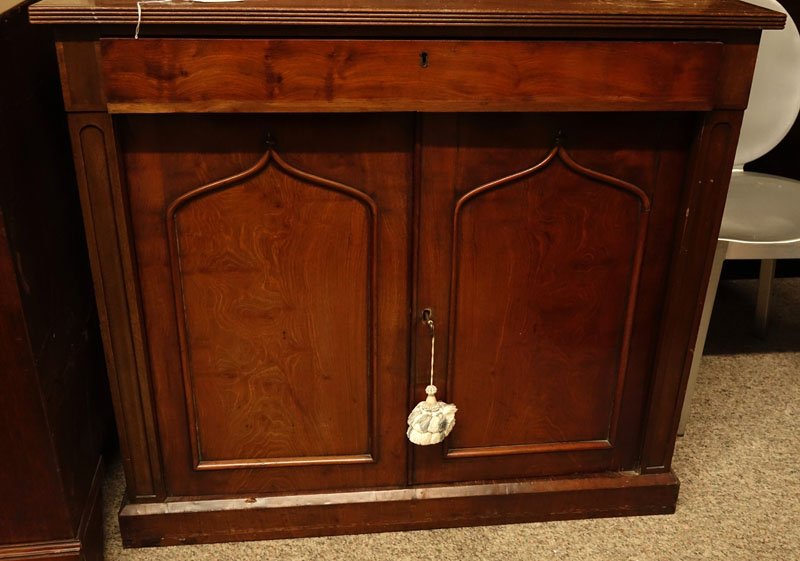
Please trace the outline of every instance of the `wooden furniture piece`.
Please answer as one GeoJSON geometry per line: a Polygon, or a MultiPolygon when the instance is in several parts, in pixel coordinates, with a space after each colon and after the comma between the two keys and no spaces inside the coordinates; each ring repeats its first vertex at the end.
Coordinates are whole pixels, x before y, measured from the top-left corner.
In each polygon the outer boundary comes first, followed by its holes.
{"type": "Polygon", "coordinates": [[[0,95],[0,283],[0,523],[0,560],[101,560],[103,548],[101,496],[102,467],[101,446],[113,423],[98,322],[69,146],[69,135],[61,101],[57,63],[50,30],[28,24],[25,1],[3,4],[0,14],[0,73],[4,80],[0,95]]]}
{"type": "Polygon", "coordinates": [[[138,546],[673,512],[679,484],[670,467],[677,421],[761,28],[780,28],[785,16],[731,0],[599,3],[581,0],[456,2],[307,0],[143,4],[137,40],[137,4],[130,0],[43,0],[31,9],[31,21],[57,25],[61,72],[128,483],[120,524],[125,545],[138,546]],[[414,447],[405,438],[405,419],[428,383],[430,336],[420,317],[427,307],[437,324],[438,397],[459,406],[455,430],[440,446],[414,447]]]}

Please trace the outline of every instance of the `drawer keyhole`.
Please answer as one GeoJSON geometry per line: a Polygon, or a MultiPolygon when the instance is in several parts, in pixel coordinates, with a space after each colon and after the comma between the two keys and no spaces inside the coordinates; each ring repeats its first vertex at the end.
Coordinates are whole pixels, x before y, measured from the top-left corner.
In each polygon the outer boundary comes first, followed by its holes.
{"type": "Polygon", "coordinates": [[[420,63],[422,68],[427,68],[428,66],[428,53],[424,51],[420,53],[420,63]]]}

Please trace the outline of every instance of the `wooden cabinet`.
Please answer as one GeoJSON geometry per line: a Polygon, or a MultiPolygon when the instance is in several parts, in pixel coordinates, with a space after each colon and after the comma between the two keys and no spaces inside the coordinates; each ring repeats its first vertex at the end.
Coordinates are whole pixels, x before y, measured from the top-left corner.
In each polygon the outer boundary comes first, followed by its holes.
{"type": "Polygon", "coordinates": [[[60,96],[56,55],[48,29],[27,23],[27,2],[0,2],[0,76],[4,77],[0,97],[0,360],[0,560],[31,561],[100,561],[103,553],[102,499],[101,494],[103,470],[101,451],[113,425],[100,338],[69,145],[67,125],[60,96]]]}
{"type": "Polygon", "coordinates": [[[241,5],[156,5],[144,8],[140,39],[127,38],[137,7],[126,0],[87,3],[43,0],[30,11],[33,21],[58,24],[63,83],[125,458],[128,495],[119,520],[126,545],[149,545],[435,527],[674,511],[679,484],[669,465],[710,255],[717,232],[761,29],[782,26],[782,15],[736,2],[597,5],[578,1],[522,7],[364,5],[364,11],[316,0],[303,7],[255,1],[241,5]],[[431,337],[420,318],[430,308],[437,328],[436,363],[438,397],[458,405],[456,428],[440,446],[416,447],[405,439],[405,419],[428,383],[431,337]]]}

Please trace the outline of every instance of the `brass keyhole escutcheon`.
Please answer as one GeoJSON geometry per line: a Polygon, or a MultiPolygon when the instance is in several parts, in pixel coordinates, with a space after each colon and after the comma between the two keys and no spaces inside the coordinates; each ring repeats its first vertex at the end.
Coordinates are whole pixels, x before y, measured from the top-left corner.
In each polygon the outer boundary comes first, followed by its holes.
{"type": "Polygon", "coordinates": [[[428,52],[424,51],[420,53],[420,63],[422,68],[427,68],[428,66],[428,52]]]}

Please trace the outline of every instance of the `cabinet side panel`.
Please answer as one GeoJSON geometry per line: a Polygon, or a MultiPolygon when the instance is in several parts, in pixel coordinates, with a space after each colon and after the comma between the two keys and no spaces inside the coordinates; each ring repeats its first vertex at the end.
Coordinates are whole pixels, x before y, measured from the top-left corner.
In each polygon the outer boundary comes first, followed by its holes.
{"type": "Polygon", "coordinates": [[[676,238],[674,246],[655,368],[653,378],[642,453],[642,472],[649,473],[665,472],[670,469],[675,440],[707,286],[721,221],[742,119],[742,111],[721,111],[708,114],[702,122],[695,140],[676,226],[676,238]]]}
{"type": "Polygon", "coordinates": [[[2,280],[18,283],[19,291],[3,288],[4,298],[19,299],[21,318],[9,310],[2,319],[12,323],[1,339],[9,345],[30,345],[30,356],[14,365],[9,346],[2,352],[0,409],[10,416],[8,423],[0,422],[7,446],[0,445],[3,466],[0,470],[0,518],[9,517],[0,522],[0,544],[23,540],[45,540],[73,536],[62,529],[64,515],[76,532],[89,492],[93,470],[111,415],[97,323],[66,119],[63,109],[51,29],[27,23],[27,2],[10,2],[0,9],[0,52],[9,54],[0,63],[4,86],[0,92],[0,208],[6,225],[0,241],[12,265],[2,280]],[[31,395],[41,402],[33,408],[19,392],[28,383],[38,392],[31,395]],[[44,426],[48,448],[39,449],[37,424],[44,426]],[[8,443],[24,438],[18,449],[8,443]],[[54,491],[50,479],[60,482],[60,488],[54,491]],[[59,504],[63,501],[68,509],[66,516],[59,504]],[[40,419],[27,417],[41,411],[40,419]],[[30,521],[29,528],[18,526],[30,521]],[[46,476],[39,472],[47,466],[46,476]]]}
{"type": "Polygon", "coordinates": [[[4,459],[0,481],[0,495],[4,499],[0,513],[0,545],[40,540],[44,537],[69,538],[75,535],[63,497],[63,488],[57,475],[58,469],[42,402],[40,397],[34,358],[29,345],[27,329],[5,226],[4,216],[0,208],[0,383],[3,388],[0,395],[0,454],[4,459]],[[44,517],[39,509],[47,510],[44,517]]]}

